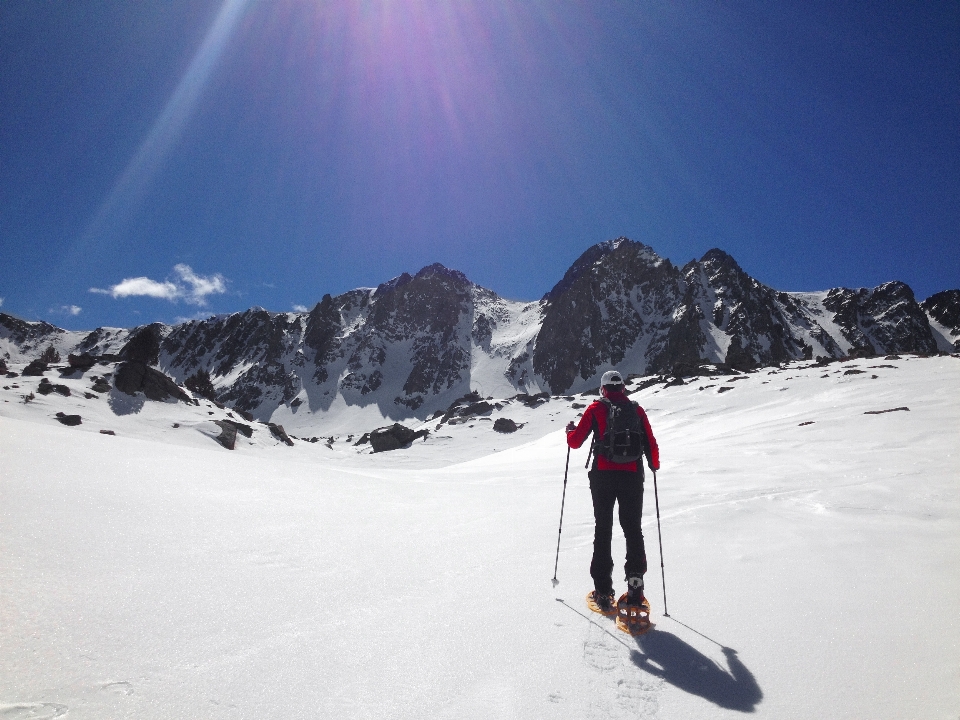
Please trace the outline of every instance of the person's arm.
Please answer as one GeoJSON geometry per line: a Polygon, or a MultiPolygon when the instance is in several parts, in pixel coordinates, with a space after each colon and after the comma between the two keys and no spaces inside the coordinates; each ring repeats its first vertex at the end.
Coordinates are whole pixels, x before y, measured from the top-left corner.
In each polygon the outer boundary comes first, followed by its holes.
{"type": "Polygon", "coordinates": [[[646,414],[642,408],[638,406],[637,409],[643,425],[647,440],[647,458],[648,466],[655,471],[660,469],[659,449],[650,424],[646,414]]]}
{"type": "Polygon", "coordinates": [[[575,425],[572,420],[567,426],[567,443],[570,448],[575,449],[580,448],[590,433],[593,427],[593,419],[597,403],[594,403],[589,406],[581,417],[579,424],[575,425]]]}

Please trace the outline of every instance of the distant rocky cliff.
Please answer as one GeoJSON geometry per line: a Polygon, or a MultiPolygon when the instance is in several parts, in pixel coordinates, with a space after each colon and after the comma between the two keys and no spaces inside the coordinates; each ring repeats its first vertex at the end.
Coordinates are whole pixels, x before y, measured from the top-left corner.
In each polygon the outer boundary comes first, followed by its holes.
{"type": "Polygon", "coordinates": [[[597,386],[601,372],[614,367],[628,373],[693,373],[704,362],[743,370],[792,360],[960,349],[960,289],[938,293],[919,304],[906,284],[893,281],[872,289],[839,288],[817,293],[788,293],[775,290],[750,277],[728,253],[715,249],[679,268],[644,244],[622,238],[593,246],[578,258],[555,287],[538,302],[511,302],[469,281],[462,273],[435,264],[369,289],[358,289],[333,297],[326,294],[309,313],[272,313],[261,308],[172,326],[157,324],[131,329],[101,328],[88,333],[77,333],[0,314],[0,358],[15,362],[36,359],[50,346],[60,353],[131,356],[158,366],[178,382],[211,383],[218,401],[266,420],[280,407],[323,412],[335,405],[376,406],[383,418],[425,417],[472,390],[502,397],[521,392],[568,393],[597,386]]]}

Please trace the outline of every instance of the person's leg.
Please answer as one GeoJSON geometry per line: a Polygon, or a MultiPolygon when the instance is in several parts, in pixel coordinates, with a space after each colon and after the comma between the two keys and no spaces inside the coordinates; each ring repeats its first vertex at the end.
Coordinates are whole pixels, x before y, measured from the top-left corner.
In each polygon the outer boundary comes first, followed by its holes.
{"type": "Polygon", "coordinates": [[[626,541],[626,560],[624,568],[626,578],[637,577],[642,577],[647,569],[647,561],[641,523],[643,500],[643,476],[639,473],[618,473],[617,492],[617,498],[619,506],[619,519],[626,541]]]}
{"type": "Polygon", "coordinates": [[[612,594],[612,572],[614,565],[611,552],[613,517],[613,509],[617,494],[616,489],[616,481],[609,476],[609,472],[593,470],[588,474],[595,518],[595,527],[594,550],[590,568],[595,590],[600,594],[612,594]]]}

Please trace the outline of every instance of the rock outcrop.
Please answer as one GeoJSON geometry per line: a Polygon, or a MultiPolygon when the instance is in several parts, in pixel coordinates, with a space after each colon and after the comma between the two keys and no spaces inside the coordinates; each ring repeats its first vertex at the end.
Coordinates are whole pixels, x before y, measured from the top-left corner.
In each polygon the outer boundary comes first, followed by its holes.
{"type": "Polygon", "coordinates": [[[114,384],[117,389],[129,395],[134,395],[140,391],[147,399],[156,401],[181,400],[189,403],[193,400],[169,377],[159,370],[142,363],[130,361],[121,363],[117,368],[114,374],[114,384]]]}

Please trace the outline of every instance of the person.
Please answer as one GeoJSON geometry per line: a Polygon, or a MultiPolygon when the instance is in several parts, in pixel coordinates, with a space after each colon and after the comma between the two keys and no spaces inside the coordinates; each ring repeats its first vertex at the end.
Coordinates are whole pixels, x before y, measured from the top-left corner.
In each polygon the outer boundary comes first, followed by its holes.
{"type": "MultiPolygon", "coordinates": [[[[642,442],[642,451],[651,470],[659,470],[659,450],[645,411],[627,398],[623,379],[619,372],[609,370],[601,378],[601,399],[586,407],[578,425],[571,421],[566,427],[568,447],[578,449],[593,432],[594,463],[588,474],[595,519],[594,547],[590,570],[594,585],[593,600],[603,613],[614,612],[616,604],[612,581],[613,561],[611,551],[614,503],[619,503],[619,520],[626,542],[625,578],[628,586],[626,602],[631,605],[644,604],[643,577],[648,568],[641,526],[644,472],[640,458],[627,462],[613,462],[609,444],[604,442],[609,425],[609,413],[618,411],[635,412],[640,424],[633,423],[642,442]]],[[[623,455],[614,455],[622,461],[623,455]]]]}

